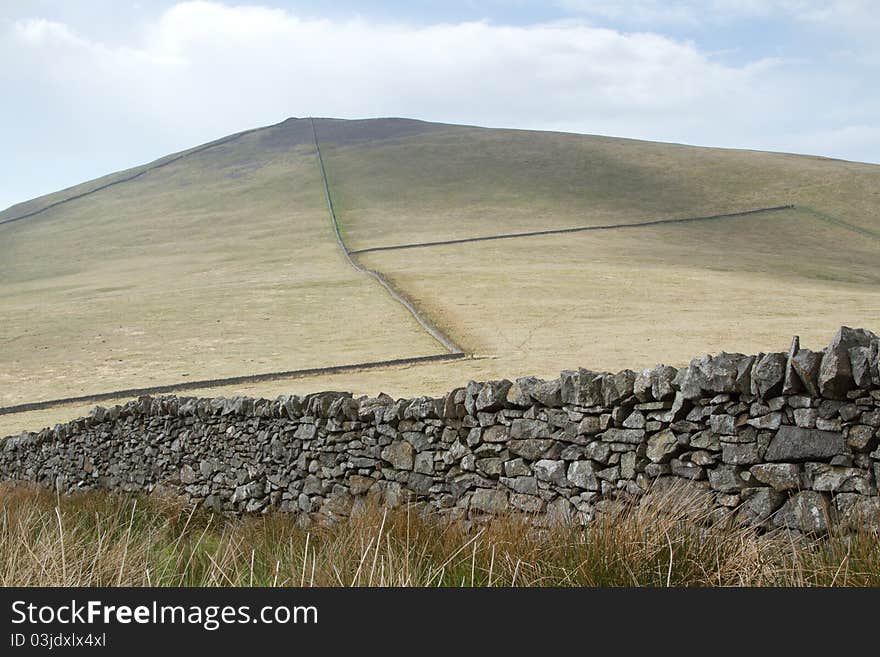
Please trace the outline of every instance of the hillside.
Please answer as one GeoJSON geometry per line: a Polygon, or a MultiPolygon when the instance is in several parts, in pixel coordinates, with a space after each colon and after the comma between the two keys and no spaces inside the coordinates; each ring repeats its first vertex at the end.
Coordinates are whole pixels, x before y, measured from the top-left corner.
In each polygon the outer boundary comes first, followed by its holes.
{"type": "MultiPolygon", "coordinates": [[[[473,379],[544,375],[580,365],[596,369],[674,364],[703,351],[774,349],[798,332],[806,345],[823,344],[837,325],[880,327],[880,166],[794,155],[703,148],[572,134],[475,128],[400,119],[350,121],[319,119],[314,122],[342,238],[358,263],[379,272],[473,359],[274,379],[182,393],[266,395],[334,388],[363,393],[432,394],[473,379]],[[469,242],[473,238],[571,228],[592,230],[469,242]],[[387,250],[373,249],[451,240],[462,243],[387,250]],[[713,217],[681,223],[653,223],[665,219],[713,217]],[[740,216],[717,215],[773,208],[740,216]]],[[[337,243],[326,202],[309,119],[294,119],[240,134],[4,210],[0,222],[0,406],[213,379],[443,354],[444,350],[376,280],[350,266],[337,243]]],[[[69,418],[93,403],[83,402],[48,410],[0,415],[0,435],[69,418]]]]}
{"type": "Polygon", "coordinates": [[[427,125],[421,133],[356,143],[335,139],[334,129],[318,124],[335,200],[353,249],[377,246],[563,227],[645,221],[669,217],[702,216],[789,204],[804,206],[872,232],[880,240],[880,170],[879,166],[806,156],[695,147],[572,134],[427,125]]]}
{"type": "Polygon", "coordinates": [[[345,263],[333,239],[308,126],[294,122],[249,135],[176,161],[139,178],[0,227],[0,305],[3,311],[0,405],[168,383],[431,354],[436,346],[392,299],[345,263]]]}

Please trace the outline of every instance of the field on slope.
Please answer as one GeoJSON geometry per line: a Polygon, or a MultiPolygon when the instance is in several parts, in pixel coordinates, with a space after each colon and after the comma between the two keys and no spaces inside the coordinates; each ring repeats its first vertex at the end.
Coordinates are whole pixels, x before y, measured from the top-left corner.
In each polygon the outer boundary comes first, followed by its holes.
{"type": "Polygon", "coordinates": [[[479,354],[492,354],[492,373],[509,377],[527,373],[550,377],[577,364],[611,370],[649,366],[661,362],[682,366],[693,356],[725,350],[747,353],[785,349],[793,334],[800,334],[806,346],[822,347],[840,324],[880,327],[880,240],[854,239],[843,228],[814,223],[795,210],[721,220],[461,244],[363,254],[364,263],[383,271],[409,293],[457,340],[479,354]]]}
{"type": "MultiPolygon", "coordinates": [[[[796,208],[720,219],[364,253],[355,258],[381,272],[476,359],[194,389],[179,394],[268,396],[331,389],[405,396],[439,394],[472,379],[558,374],[559,369],[645,367],[661,362],[677,365],[705,352],[783,350],[796,332],[807,346],[821,348],[840,324],[880,328],[880,167],[804,156],[698,148],[601,137],[463,127],[395,119],[352,121],[315,120],[334,204],[347,245],[359,249],[570,227],[641,223],[672,217],[698,217],[795,203],[796,208]]],[[[0,228],[0,311],[13,318],[0,329],[0,400],[34,401],[68,391],[100,391],[270,371],[440,353],[442,349],[372,280],[348,267],[334,242],[307,121],[290,121],[276,128],[254,132],[80,200],[0,228]]],[[[52,424],[82,414],[95,404],[82,404],[0,417],[0,435],[52,424]]]]}
{"type": "Polygon", "coordinates": [[[222,377],[433,354],[441,350],[400,305],[371,280],[347,265],[335,240],[317,167],[309,122],[293,121],[202,151],[140,177],[0,228],[0,406],[64,397],[222,377]]]}
{"type": "Polygon", "coordinates": [[[802,205],[870,231],[880,239],[880,166],[798,155],[705,148],[595,136],[513,130],[500,130],[428,124],[418,133],[367,141],[337,134],[336,124],[321,122],[318,127],[328,173],[345,238],[353,249],[577,226],[638,222],[673,217],[703,216],[790,204],[802,205]]]}
{"type": "Polygon", "coordinates": [[[355,250],[554,229],[640,224],[673,218],[695,218],[789,204],[794,208],[707,220],[360,253],[359,259],[382,272],[413,297],[440,326],[469,350],[492,359],[481,366],[487,376],[554,375],[561,369],[581,365],[601,369],[648,366],[660,361],[678,365],[699,354],[727,349],[748,352],[784,349],[793,334],[800,334],[806,343],[821,346],[840,324],[878,327],[880,318],[880,166],[795,155],[702,148],[600,137],[477,128],[438,127],[404,139],[386,139],[365,143],[331,138],[332,131],[322,125],[318,135],[327,135],[324,156],[345,239],[355,250]]]}

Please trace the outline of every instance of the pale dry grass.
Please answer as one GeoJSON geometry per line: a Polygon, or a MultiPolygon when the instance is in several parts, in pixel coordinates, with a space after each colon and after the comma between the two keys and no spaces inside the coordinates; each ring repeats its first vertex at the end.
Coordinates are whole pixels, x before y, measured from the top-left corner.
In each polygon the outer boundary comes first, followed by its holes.
{"type": "Polygon", "coordinates": [[[278,151],[261,147],[262,132],[152,172],[139,179],[0,228],[0,406],[154,385],[433,354],[442,349],[384,289],[346,264],[334,239],[311,144],[305,143],[278,151]]]}
{"type": "Polygon", "coordinates": [[[560,370],[578,367],[613,370],[648,367],[660,362],[680,366],[697,356],[724,350],[750,353],[786,350],[793,334],[799,334],[805,346],[823,348],[840,325],[880,327],[880,243],[863,237],[852,241],[843,229],[828,227],[797,237],[797,216],[761,224],[760,219],[573,234],[363,254],[367,265],[384,271],[454,338],[473,352],[495,357],[482,363],[486,376],[556,376],[560,370]]]}
{"type": "Polygon", "coordinates": [[[229,521],[149,499],[94,493],[61,500],[41,491],[0,488],[0,586],[641,586],[880,585],[880,545],[875,534],[865,532],[796,541],[781,533],[761,536],[747,526],[708,524],[706,500],[669,493],[582,528],[563,521],[541,529],[524,517],[505,517],[469,527],[420,515],[413,506],[394,510],[366,506],[353,519],[328,526],[299,527],[290,516],[277,515],[229,521]]]}
{"type": "MultiPolygon", "coordinates": [[[[430,362],[332,374],[284,378],[278,380],[204,388],[196,387],[174,393],[180,396],[213,397],[232,397],[240,395],[273,399],[280,395],[297,394],[303,395],[326,390],[350,391],[356,396],[363,395],[374,396],[381,392],[400,398],[422,395],[442,396],[454,387],[465,385],[468,380],[481,380],[499,370],[493,369],[493,357],[484,357],[479,359],[468,359],[446,362],[430,362]]],[[[0,415],[0,437],[27,431],[35,431],[87,415],[97,404],[93,402],[67,404],[39,410],[0,415]]],[[[130,398],[121,397],[99,402],[106,407],[127,402],[130,398]]]]}
{"type": "MultiPolygon", "coordinates": [[[[241,139],[25,221],[0,228],[0,405],[195,380],[437,353],[439,346],[374,283],[346,266],[333,240],[306,121],[294,121],[241,139]]],[[[679,366],[706,352],[783,350],[795,332],[812,348],[822,347],[839,324],[878,327],[880,242],[824,223],[800,211],[716,222],[516,240],[364,255],[362,261],[388,275],[477,359],[186,391],[191,396],[266,396],[339,388],[359,394],[439,395],[468,381],[536,374],[550,378],[577,365],[597,369],[640,368],[663,362],[679,366]]],[[[317,121],[334,196],[347,238],[357,247],[581,224],[654,219],[659,216],[705,214],[787,202],[810,203],[846,220],[876,230],[880,167],[778,154],[705,149],[610,138],[382,121],[317,121]]],[[[38,429],[85,414],[93,404],[77,405],[0,417],[0,435],[38,429]]]]}
{"type": "MultiPolygon", "coordinates": [[[[880,243],[829,225],[817,224],[802,231],[804,216],[797,211],[714,222],[456,245],[361,255],[366,264],[384,271],[460,343],[479,354],[477,359],[413,365],[185,391],[190,396],[275,396],[333,389],[368,395],[384,392],[396,397],[443,394],[471,379],[513,378],[531,374],[554,378],[562,370],[581,366],[594,369],[643,368],[661,362],[682,367],[693,357],[725,350],[749,353],[786,350],[792,335],[800,334],[804,346],[821,349],[840,325],[880,327],[880,268],[880,243]]],[[[39,429],[86,414],[93,404],[77,405],[0,417],[0,435],[39,429]]]]}

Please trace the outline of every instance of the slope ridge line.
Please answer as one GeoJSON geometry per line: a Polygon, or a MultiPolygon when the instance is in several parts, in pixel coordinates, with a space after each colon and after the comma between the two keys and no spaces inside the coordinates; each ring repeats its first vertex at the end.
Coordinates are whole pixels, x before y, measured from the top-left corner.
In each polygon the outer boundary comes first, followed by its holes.
{"type": "Polygon", "coordinates": [[[106,183],[95,188],[54,202],[36,210],[11,218],[0,220],[0,225],[12,223],[38,215],[72,201],[75,201],[115,186],[135,180],[151,172],[165,167],[188,157],[231,142],[245,136],[281,125],[283,121],[276,124],[255,128],[224,137],[183,152],[159,163],[143,165],[139,171],[123,178],[106,183]]]}
{"type": "Polygon", "coordinates": [[[427,332],[451,354],[464,354],[464,350],[449,337],[422,315],[412,302],[391,283],[384,275],[377,271],[366,267],[352,257],[353,252],[349,250],[342,237],[333,204],[319,143],[314,118],[309,118],[313,132],[316,154],[329,211],[336,239],[348,263],[357,271],[368,275],[375,279],[389,294],[392,298],[405,307],[422,328],[427,332]]]}

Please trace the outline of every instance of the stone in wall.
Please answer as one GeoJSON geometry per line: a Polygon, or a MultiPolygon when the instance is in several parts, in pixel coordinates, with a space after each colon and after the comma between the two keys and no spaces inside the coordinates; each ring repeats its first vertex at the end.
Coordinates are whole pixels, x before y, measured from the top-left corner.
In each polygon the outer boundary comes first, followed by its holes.
{"type": "Polygon", "coordinates": [[[511,381],[471,382],[439,398],[394,399],[386,395],[356,398],[342,391],[267,399],[233,398],[143,397],[112,408],[96,407],[89,416],[50,429],[6,438],[0,444],[0,479],[32,482],[66,493],[94,489],[173,494],[226,514],[284,511],[314,518],[343,518],[368,499],[394,506],[413,501],[440,515],[464,519],[513,512],[586,523],[598,515],[677,485],[706,494],[718,512],[766,529],[781,528],[821,534],[834,522],[855,526],[877,521],[880,468],[880,342],[872,332],[843,327],[821,353],[804,350],[796,338],[787,352],[750,355],[724,353],[695,359],[684,369],[665,366],[613,373],[569,369],[550,382],[530,376],[511,381]]]}

